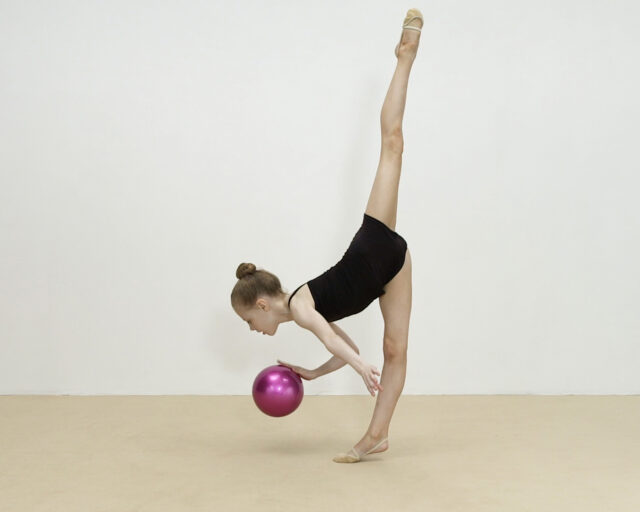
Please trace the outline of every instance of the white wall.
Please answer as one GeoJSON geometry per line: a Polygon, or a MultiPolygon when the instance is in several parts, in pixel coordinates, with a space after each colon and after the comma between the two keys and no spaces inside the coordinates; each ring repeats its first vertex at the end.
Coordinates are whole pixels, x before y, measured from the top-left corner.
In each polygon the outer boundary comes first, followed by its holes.
{"type": "MultiPolygon", "coordinates": [[[[288,292],[337,263],[360,223],[379,159],[379,113],[395,64],[394,50],[406,10],[414,4],[393,2],[13,2],[0,5],[0,394],[250,394],[254,375],[278,358],[313,368],[331,356],[312,334],[286,322],[272,338],[251,331],[233,312],[228,301],[238,263],[248,260],[277,274],[288,292]]],[[[414,263],[413,309],[405,394],[627,394],[640,392],[640,276],[638,123],[640,116],[638,4],[632,1],[428,2],[419,5],[427,19],[411,76],[404,122],[405,146],[397,229],[408,240],[414,263]]],[[[365,312],[338,322],[359,345],[363,359],[382,367],[382,318],[376,301],[365,312]]],[[[307,394],[366,394],[363,381],[349,366],[304,386],[307,394]]]]}

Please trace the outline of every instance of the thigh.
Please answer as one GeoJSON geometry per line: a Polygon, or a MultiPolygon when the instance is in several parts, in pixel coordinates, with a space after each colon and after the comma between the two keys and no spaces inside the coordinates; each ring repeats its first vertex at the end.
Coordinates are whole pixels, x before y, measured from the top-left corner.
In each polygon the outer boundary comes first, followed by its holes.
{"type": "Polygon", "coordinates": [[[385,292],[379,299],[379,304],[384,320],[384,338],[385,348],[407,349],[409,326],[412,302],[412,264],[410,250],[407,248],[404,264],[401,269],[384,288],[385,292]]]}
{"type": "Polygon", "coordinates": [[[394,230],[396,225],[399,183],[400,181],[402,161],[402,152],[383,148],[371,191],[366,208],[366,213],[380,220],[387,225],[390,229],[394,230]]]}

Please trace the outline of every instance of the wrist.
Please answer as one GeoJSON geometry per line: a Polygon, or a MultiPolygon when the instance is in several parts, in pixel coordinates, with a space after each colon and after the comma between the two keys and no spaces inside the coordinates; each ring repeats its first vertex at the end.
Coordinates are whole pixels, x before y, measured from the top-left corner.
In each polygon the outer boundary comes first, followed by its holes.
{"type": "Polygon", "coordinates": [[[356,353],[356,354],[353,358],[352,364],[351,365],[355,371],[359,374],[361,374],[363,370],[364,364],[364,362],[360,357],[358,353],[356,353]]]}

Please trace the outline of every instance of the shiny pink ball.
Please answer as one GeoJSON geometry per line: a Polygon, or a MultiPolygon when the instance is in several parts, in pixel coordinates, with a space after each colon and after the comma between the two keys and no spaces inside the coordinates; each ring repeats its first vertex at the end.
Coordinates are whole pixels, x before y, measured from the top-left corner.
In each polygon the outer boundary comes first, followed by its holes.
{"type": "Polygon", "coordinates": [[[287,367],[282,365],[274,365],[266,368],[259,373],[254,380],[252,392],[254,401],[259,409],[266,414],[271,416],[278,417],[287,415],[295,411],[301,402],[304,394],[303,384],[301,378],[294,371],[287,367]]]}

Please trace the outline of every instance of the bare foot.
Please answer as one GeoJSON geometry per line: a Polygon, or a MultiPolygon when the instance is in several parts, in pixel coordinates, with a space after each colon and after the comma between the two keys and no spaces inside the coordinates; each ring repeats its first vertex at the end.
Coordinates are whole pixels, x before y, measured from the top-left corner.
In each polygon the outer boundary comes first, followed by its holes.
{"type": "MultiPolygon", "coordinates": [[[[415,30],[404,28],[402,31],[400,41],[395,49],[395,54],[397,58],[406,57],[415,58],[419,44],[421,32],[415,30]]],[[[407,26],[422,28],[423,24],[422,17],[423,19],[422,13],[416,9],[410,9],[407,14],[403,23],[403,27],[408,20],[415,16],[419,16],[421,18],[412,19],[407,26]]]]}

